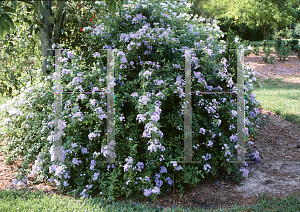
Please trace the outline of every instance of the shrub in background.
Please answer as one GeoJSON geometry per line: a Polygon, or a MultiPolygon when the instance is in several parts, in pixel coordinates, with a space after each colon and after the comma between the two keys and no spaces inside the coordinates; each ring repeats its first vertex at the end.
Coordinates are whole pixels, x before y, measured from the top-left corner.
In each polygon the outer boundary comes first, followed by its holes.
{"type": "MultiPolygon", "coordinates": [[[[189,21],[184,13],[185,7],[175,2],[168,4],[174,12],[164,8],[164,4],[151,1],[138,3],[128,8],[124,17],[103,17],[94,28],[89,26],[83,29],[84,45],[89,47],[87,51],[63,51],[62,67],[62,84],[65,91],[93,91],[93,94],[63,94],[63,107],[62,122],[64,157],[64,163],[55,163],[51,160],[53,155],[54,111],[53,78],[50,76],[32,86],[28,84],[21,96],[11,100],[3,110],[5,121],[5,134],[9,136],[6,153],[24,155],[24,163],[17,180],[25,180],[30,167],[38,180],[54,182],[60,189],[79,193],[85,197],[94,192],[100,193],[105,197],[117,198],[122,196],[149,197],[153,200],[176,188],[183,195],[186,186],[195,186],[202,178],[215,177],[222,168],[235,175],[237,183],[248,171],[236,164],[227,162],[235,159],[236,125],[236,97],[228,94],[208,95],[192,95],[193,121],[193,161],[203,161],[198,164],[179,164],[175,161],[183,161],[184,147],[183,143],[184,107],[184,70],[185,64],[184,51],[178,51],[174,49],[191,48],[203,49],[192,52],[192,91],[222,91],[234,89],[236,82],[236,50],[228,53],[224,41],[219,41],[222,33],[215,24],[205,26],[198,20],[189,21]],[[106,66],[106,54],[99,50],[106,48],[124,49],[117,52],[115,72],[116,79],[115,88],[115,149],[117,161],[126,161],[125,164],[107,164],[96,162],[106,160],[107,155],[105,118],[107,77],[106,66]],[[234,66],[229,68],[226,57],[232,54],[231,62],[234,66]]],[[[257,127],[263,123],[262,116],[258,110],[259,103],[252,92],[256,72],[246,65],[245,70],[245,94],[246,150],[253,154],[251,160],[258,160],[258,152],[252,152],[248,138],[257,134],[257,127]]],[[[228,38],[226,44],[232,48],[245,48],[239,44],[239,38],[235,37],[233,41],[228,38]]]]}
{"type": "Polygon", "coordinates": [[[300,38],[300,23],[296,23],[298,24],[295,24],[295,31],[294,31],[296,35],[297,35],[299,36],[295,38],[300,38]]]}
{"type": "Polygon", "coordinates": [[[279,60],[286,60],[290,55],[294,55],[293,54],[291,51],[292,48],[290,43],[286,42],[285,40],[281,40],[279,37],[275,42],[276,42],[275,47],[274,45],[276,52],[276,53],[278,56],[279,60]]]}
{"type": "Polygon", "coordinates": [[[274,62],[274,58],[276,57],[269,57],[270,55],[273,51],[272,52],[267,44],[266,48],[264,45],[264,50],[265,56],[262,56],[263,61],[269,63],[269,64],[273,64],[274,62]]]}
{"type": "Polygon", "coordinates": [[[255,55],[259,55],[259,50],[258,45],[254,45],[253,52],[255,55]]]}
{"type": "MultiPolygon", "coordinates": [[[[218,26],[220,26],[220,30],[225,33],[224,39],[225,38],[226,40],[227,36],[226,33],[229,32],[229,28],[230,29],[238,36],[243,40],[256,41],[262,41],[263,39],[263,34],[258,26],[257,25],[254,29],[250,28],[244,24],[238,24],[238,25],[234,23],[234,19],[222,18],[218,19],[218,22],[219,20],[218,26]]],[[[270,33],[272,36],[274,30],[272,29],[271,29],[270,33]]]]}

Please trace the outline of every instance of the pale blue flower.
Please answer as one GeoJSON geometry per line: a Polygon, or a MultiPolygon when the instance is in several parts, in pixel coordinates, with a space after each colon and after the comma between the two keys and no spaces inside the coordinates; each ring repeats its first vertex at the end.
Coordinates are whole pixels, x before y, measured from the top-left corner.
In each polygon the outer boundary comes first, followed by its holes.
{"type": "Polygon", "coordinates": [[[86,99],[86,98],[85,94],[79,94],[77,97],[77,98],[82,100],[85,99],[86,99]]]}
{"type": "Polygon", "coordinates": [[[82,121],[83,119],[83,117],[82,112],[78,112],[76,113],[72,116],[72,120],[73,119],[77,117],[81,117],[77,120],[82,121]]]}
{"type": "Polygon", "coordinates": [[[64,178],[67,178],[65,179],[69,178],[70,180],[69,172],[66,172],[64,176],[64,178]]]}
{"type": "Polygon", "coordinates": [[[61,176],[65,171],[66,166],[64,165],[60,166],[58,166],[55,170],[55,176],[57,176],[61,177],[61,176]]]}
{"type": "Polygon", "coordinates": [[[207,170],[207,166],[208,168],[209,166],[208,173],[210,170],[209,169],[212,167],[208,164],[205,164],[204,166],[204,170],[207,170]]]}
{"type": "Polygon", "coordinates": [[[158,180],[157,182],[156,180],[156,185],[159,187],[161,187],[163,183],[163,181],[162,180],[158,180]]]}
{"type": "MultiPolygon", "coordinates": [[[[122,63],[127,63],[128,62],[125,56],[123,56],[121,60],[122,63]]],[[[131,50],[130,45],[128,45],[129,47],[128,46],[129,49],[127,50],[131,50]]]]}
{"type": "Polygon", "coordinates": [[[167,171],[166,167],[162,166],[161,167],[160,173],[167,173],[167,171]]]}
{"type": "Polygon", "coordinates": [[[177,161],[172,161],[170,163],[174,165],[172,166],[177,166],[177,161]]]}
{"type": "Polygon", "coordinates": [[[81,151],[83,154],[88,154],[87,148],[82,148],[81,151]]]}
{"type": "Polygon", "coordinates": [[[172,185],[173,182],[171,178],[169,177],[166,178],[168,184],[171,185],[172,185]]]}
{"type": "Polygon", "coordinates": [[[83,81],[84,80],[80,77],[74,77],[72,81],[72,85],[78,85],[78,83],[82,83],[83,81]]]}
{"type": "Polygon", "coordinates": [[[97,104],[98,100],[94,99],[92,101],[91,99],[91,104],[94,106],[97,104]]]}
{"type": "Polygon", "coordinates": [[[93,187],[93,184],[89,185],[86,185],[86,188],[89,189],[93,187]]]}
{"type": "Polygon", "coordinates": [[[78,158],[73,158],[72,163],[76,165],[80,165],[78,164],[82,162],[80,159],[79,161],[78,158]]]}
{"type": "Polygon", "coordinates": [[[12,181],[14,185],[15,183],[15,186],[18,182],[18,180],[17,179],[13,179],[12,181]]]}
{"type": "Polygon", "coordinates": [[[96,161],[95,160],[91,160],[91,165],[95,166],[96,165],[96,161]]]}
{"type": "Polygon", "coordinates": [[[200,128],[200,132],[198,133],[202,133],[204,136],[205,132],[205,129],[204,128],[200,128]]]}
{"type": "Polygon", "coordinates": [[[177,169],[177,171],[182,170],[180,169],[184,169],[180,166],[178,166],[177,169]]]}
{"type": "MultiPolygon", "coordinates": [[[[211,154],[206,153],[206,156],[202,156],[202,157],[205,161],[211,159],[211,154]]],[[[222,148],[224,148],[223,146],[222,148]]]]}
{"type": "Polygon", "coordinates": [[[58,187],[61,183],[57,180],[55,179],[54,179],[54,181],[58,187]]]}
{"type": "Polygon", "coordinates": [[[95,52],[93,55],[93,57],[100,57],[100,53],[99,52],[95,52]]]}
{"type": "Polygon", "coordinates": [[[157,181],[159,179],[160,175],[161,174],[156,173],[154,179],[155,177],[155,181],[157,181]]]}
{"type": "Polygon", "coordinates": [[[72,51],[68,51],[67,54],[68,58],[71,59],[75,56],[74,55],[72,51]]]}
{"type": "Polygon", "coordinates": [[[42,130],[41,131],[42,135],[44,132],[44,131],[47,127],[48,126],[43,126],[42,130]]]}
{"type": "Polygon", "coordinates": [[[72,148],[78,147],[78,144],[76,143],[71,143],[72,148]]]}
{"type": "Polygon", "coordinates": [[[152,189],[151,188],[149,189],[145,189],[144,191],[144,195],[147,197],[152,194],[152,189]]]}
{"type": "Polygon", "coordinates": [[[254,153],[251,154],[255,157],[253,158],[258,161],[259,159],[259,153],[256,149],[254,153]]]}
{"type": "Polygon", "coordinates": [[[143,171],[141,170],[145,167],[144,166],[143,162],[139,162],[137,163],[138,169],[141,173],[143,171]]]}
{"type": "Polygon", "coordinates": [[[237,140],[237,135],[231,135],[230,137],[230,141],[231,141],[234,142],[232,141],[236,142],[237,140]]]}
{"type": "Polygon", "coordinates": [[[238,171],[243,171],[243,172],[242,176],[246,178],[248,177],[248,175],[249,171],[245,168],[242,168],[238,171]]]}
{"type": "Polygon", "coordinates": [[[130,95],[133,97],[135,97],[139,95],[137,94],[139,93],[135,92],[130,95]]]}
{"type": "Polygon", "coordinates": [[[155,186],[153,190],[152,188],[152,193],[154,193],[158,194],[160,191],[159,187],[155,186]]]}
{"type": "Polygon", "coordinates": [[[100,114],[104,113],[103,109],[100,107],[98,107],[93,110],[98,113],[99,114],[100,114]]]}
{"type": "Polygon", "coordinates": [[[89,140],[91,140],[97,136],[94,132],[92,134],[91,132],[88,136],[89,140]]]}
{"type": "Polygon", "coordinates": [[[100,175],[100,172],[96,172],[98,173],[94,173],[93,180],[93,181],[97,180],[99,175],[100,175]]]}
{"type": "Polygon", "coordinates": [[[144,180],[148,180],[146,181],[150,182],[150,178],[147,176],[145,176],[144,180]]]}
{"type": "Polygon", "coordinates": [[[80,196],[84,196],[87,197],[87,195],[85,193],[87,189],[84,189],[80,194],[80,196]]]}
{"type": "Polygon", "coordinates": [[[235,110],[233,110],[231,111],[234,117],[236,117],[237,113],[235,110]]]}

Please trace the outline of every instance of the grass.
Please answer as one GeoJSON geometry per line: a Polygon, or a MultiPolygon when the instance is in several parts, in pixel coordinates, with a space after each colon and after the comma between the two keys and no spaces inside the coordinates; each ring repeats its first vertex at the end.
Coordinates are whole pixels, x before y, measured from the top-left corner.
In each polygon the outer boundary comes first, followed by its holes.
{"type": "MultiPolygon", "coordinates": [[[[262,42],[264,41],[249,41],[252,47],[253,46],[258,46],[259,51],[260,50],[263,50],[263,47],[262,42]]],[[[267,45],[268,45],[271,51],[275,51],[274,45],[276,44],[275,40],[269,40],[268,42],[267,40],[267,45]]],[[[290,39],[281,39],[284,40],[292,40],[290,39]]],[[[300,43],[300,39],[298,39],[299,41],[300,43]]]]}
{"type": "MultiPolygon", "coordinates": [[[[284,81],[280,78],[274,79],[269,78],[261,81],[262,88],[254,88],[253,92],[261,102],[263,108],[271,111],[300,127],[300,83],[294,83],[288,82],[290,83],[284,81]]],[[[285,77],[285,79],[298,79],[299,82],[300,76],[296,77],[285,77]]]]}
{"type": "MultiPolygon", "coordinates": [[[[149,206],[131,203],[129,204],[111,202],[98,198],[91,199],[67,198],[62,198],[58,195],[43,194],[42,192],[32,193],[34,192],[24,191],[6,190],[4,191],[0,191],[0,212],[5,211],[13,212],[14,211],[53,211],[57,212],[62,211],[102,211],[106,212],[113,211],[163,211],[163,209],[154,209],[149,206]]],[[[263,80],[259,80],[264,87],[260,88],[254,87],[254,92],[260,101],[263,108],[271,111],[296,124],[300,127],[300,83],[288,83],[278,79],[269,79],[263,80]]],[[[294,194],[284,198],[278,198],[266,195],[260,196],[260,202],[254,205],[234,207],[230,209],[207,210],[201,209],[184,209],[179,206],[168,211],[201,211],[205,212],[238,211],[300,211],[300,191],[298,194],[294,194]]],[[[6,99],[0,96],[0,104],[4,103],[6,99]]]]}
{"type": "MultiPolygon", "coordinates": [[[[107,202],[99,198],[77,199],[79,198],[61,198],[60,195],[44,194],[41,192],[36,192],[8,190],[0,192],[0,211],[7,211],[12,212],[17,211],[19,212],[24,211],[28,212],[33,211],[53,211],[57,212],[78,211],[100,211],[107,212],[114,211],[112,212],[125,211],[166,211],[166,210],[157,208],[156,209],[140,204],[132,204],[134,203],[127,204],[111,202],[107,202]]],[[[258,204],[246,207],[244,206],[235,207],[226,210],[222,209],[213,210],[215,212],[230,211],[300,211],[300,197],[296,195],[292,195],[282,199],[270,196],[264,194],[258,204]]],[[[179,206],[168,211],[176,211],[205,212],[213,211],[212,210],[196,209],[184,209],[179,206]]]]}

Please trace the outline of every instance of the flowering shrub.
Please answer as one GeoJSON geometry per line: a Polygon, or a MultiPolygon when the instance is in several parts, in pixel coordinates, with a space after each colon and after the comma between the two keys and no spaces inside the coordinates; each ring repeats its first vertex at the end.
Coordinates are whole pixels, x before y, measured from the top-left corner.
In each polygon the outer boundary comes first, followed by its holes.
{"type": "MultiPolygon", "coordinates": [[[[236,89],[236,68],[228,69],[225,41],[217,40],[224,35],[215,24],[206,26],[198,20],[190,21],[182,2],[169,4],[173,11],[169,10],[167,15],[162,3],[138,2],[129,8],[124,16],[112,19],[108,16],[94,22],[99,23],[95,28],[89,27],[82,28],[85,38],[81,46],[88,46],[88,51],[62,51],[62,81],[63,91],[72,91],[77,92],[92,91],[92,94],[75,93],[62,95],[63,112],[59,130],[63,132],[63,163],[53,163],[54,114],[53,75],[46,78],[36,86],[28,85],[22,94],[8,103],[11,107],[3,108],[4,116],[8,118],[5,125],[6,133],[9,137],[7,151],[25,155],[21,175],[28,174],[28,164],[33,162],[32,171],[38,179],[53,182],[61,189],[74,191],[85,197],[92,192],[99,192],[105,197],[117,198],[121,196],[150,197],[154,200],[160,195],[164,195],[167,190],[178,189],[182,195],[186,185],[194,186],[203,178],[216,176],[220,168],[225,168],[236,175],[235,179],[239,182],[241,175],[247,175],[247,169],[236,170],[241,166],[227,161],[235,160],[236,124],[236,97],[228,94],[192,95],[193,125],[193,161],[201,161],[193,164],[179,164],[175,161],[183,161],[184,147],[183,141],[184,103],[184,50],[178,51],[174,49],[185,49],[196,48],[202,50],[192,51],[192,91],[228,91],[236,89]],[[106,59],[106,52],[99,49],[117,49],[115,59],[115,119],[116,161],[125,161],[125,163],[105,164],[97,161],[105,161],[108,156],[106,141],[105,103],[107,82],[106,59]]],[[[254,136],[258,125],[263,122],[257,108],[258,104],[252,91],[256,73],[249,66],[245,66],[245,106],[246,142],[250,135],[254,136]]],[[[230,48],[242,48],[236,39],[230,48]]],[[[258,160],[257,151],[254,155],[254,160],[258,160]]],[[[53,44],[53,48],[62,46],[53,44]]]]}

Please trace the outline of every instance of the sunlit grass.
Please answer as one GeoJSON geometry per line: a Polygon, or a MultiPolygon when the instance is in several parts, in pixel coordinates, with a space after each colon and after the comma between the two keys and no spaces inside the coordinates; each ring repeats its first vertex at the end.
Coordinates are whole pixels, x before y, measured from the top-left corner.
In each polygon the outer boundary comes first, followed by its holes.
{"type": "MultiPolygon", "coordinates": [[[[279,115],[285,119],[295,124],[300,127],[300,83],[291,83],[285,82],[281,79],[275,79],[267,78],[269,79],[262,80],[261,83],[264,86],[261,88],[255,88],[253,92],[261,102],[263,108],[279,115]]],[[[291,79],[291,77],[287,77],[284,79],[291,79]]],[[[293,77],[299,79],[300,77],[293,77]]]]}

